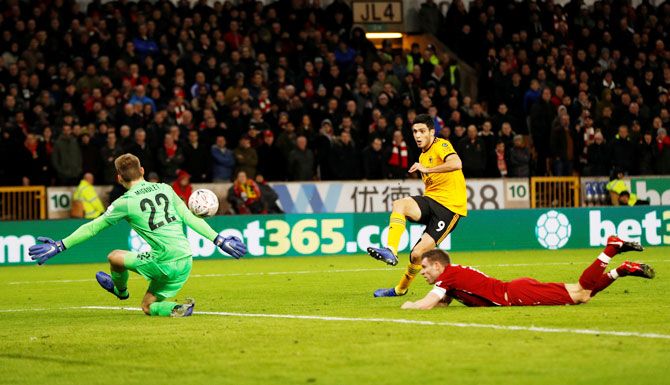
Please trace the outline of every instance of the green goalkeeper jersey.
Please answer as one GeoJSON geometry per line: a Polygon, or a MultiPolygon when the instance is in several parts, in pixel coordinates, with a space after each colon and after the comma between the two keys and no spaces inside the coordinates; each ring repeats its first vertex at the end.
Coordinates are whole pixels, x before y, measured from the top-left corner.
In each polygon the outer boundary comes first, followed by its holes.
{"type": "Polygon", "coordinates": [[[82,226],[63,240],[65,247],[70,248],[94,236],[100,231],[125,219],[130,225],[151,247],[153,256],[158,264],[190,257],[192,253],[189,243],[184,233],[184,223],[207,239],[213,241],[218,234],[202,219],[195,216],[175,193],[171,186],[165,184],[142,181],[132,186],[126,193],[111,204],[103,215],[82,226]]]}

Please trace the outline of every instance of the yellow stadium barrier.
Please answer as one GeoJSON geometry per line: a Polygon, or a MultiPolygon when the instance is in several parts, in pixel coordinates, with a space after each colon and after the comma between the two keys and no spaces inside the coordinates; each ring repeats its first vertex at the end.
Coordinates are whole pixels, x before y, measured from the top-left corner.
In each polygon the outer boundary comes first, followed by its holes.
{"type": "Polygon", "coordinates": [[[13,220],[31,220],[46,219],[46,190],[44,186],[17,186],[15,187],[0,187],[0,220],[4,221],[13,220]]]}
{"type": "Polygon", "coordinates": [[[579,207],[580,203],[580,182],[579,177],[570,176],[566,177],[531,177],[531,208],[562,207],[579,207]]]}

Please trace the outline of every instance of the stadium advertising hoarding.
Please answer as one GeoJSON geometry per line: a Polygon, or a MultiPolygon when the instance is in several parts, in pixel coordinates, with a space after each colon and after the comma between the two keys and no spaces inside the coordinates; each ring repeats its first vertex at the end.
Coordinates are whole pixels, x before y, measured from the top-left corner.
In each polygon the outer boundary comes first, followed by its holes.
{"type": "MultiPolygon", "coordinates": [[[[343,213],[386,212],[390,211],[393,200],[407,196],[423,194],[424,186],[420,180],[385,180],[381,181],[343,182],[321,182],[307,183],[303,182],[271,183],[272,188],[277,192],[279,205],[286,213],[293,214],[324,213],[343,213]]],[[[509,178],[507,179],[480,179],[467,181],[468,210],[516,208],[530,208],[528,179],[522,178],[509,178]]],[[[76,187],[49,187],[47,191],[48,219],[60,219],[69,217],[72,196],[76,187]]],[[[225,199],[230,183],[193,184],[194,189],[205,188],[212,190],[220,197],[225,199]]],[[[96,186],[99,197],[106,203],[111,186],[96,186]]]]}
{"type": "MultiPolygon", "coordinates": [[[[380,181],[297,183],[273,183],[272,187],[277,192],[279,204],[286,213],[296,214],[317,213],[365,213],[390,212],[393,200],[415,195],[423,195],[424,185],[420,180],[384,180],[380,181]]],[[[529,185],[527,179],[479,179],[467,181],[468,210],[494,210],[508,208],[529,208],[529,185]]]]}
{"type": "MultiPolygon", "coordinates": [[[[446,238],[440,247],[449,250],[459,251],[581,248],[603,246],[608,235],[615,233],[626,239],[638,241],[647,246],[670,245],[670,206],[645,207],[514,210],[486,210],[472,211],[469,216],[461,221],[454,233],[446,238]]],[[[244,216],[222,216],[209,219],[209,223],[225,235],[235,235],[243,238],[250,249],[247,257],[308,256],[364,253],[367,247],[384,244],[387,232],[388,215],[380,213],[361,213],[335,214],[244,216]]],[[[86,221],[80,220],[0,222],[0,265],[32,264],[26,252],[40,234],[58,239],[66,236],[86,221]]],[[[108,229],[86,243],[69,250],[48,263],[104,262],[108,252],[114,249],[128,249],[145,252],[148,247],[124,222],[108,229]]],[[[195,258],[213,258],[226,257],[211,243],[188,228],[187,233],[195,258]]],[[[421,225],[410,224],[400,243],[400,249],[405,253],[420,239],[423,229],[421,225]]]]}

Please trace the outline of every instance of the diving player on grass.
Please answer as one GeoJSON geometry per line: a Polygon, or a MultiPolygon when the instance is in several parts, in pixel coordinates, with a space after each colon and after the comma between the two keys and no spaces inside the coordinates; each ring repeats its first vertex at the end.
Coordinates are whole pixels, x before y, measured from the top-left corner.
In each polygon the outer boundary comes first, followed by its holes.
{"type": "Polygon", "coordinates": [[[142,301],[142,308],[146,315],[183,317],[192,315],[195,302],[188,298],[183,305],[165,300],[175,296],[186,282],[190,274],[192,263],[191,249],[188,241],[184,234],[184,223],[206,238],[211,240],[225,252],[237,259],[243,256],[247,251],[246,247],[238,237],[223,237],[215,232],[203,219],[194,216],[169,185],[161,183],[151,183],[144,180],[144,170],[136,156],[126,153],[115,160],[118,182],[128,190],[125,194],[113,202],[102,216],[81,226],[69,236],[58,242],[41,236],[37,240],[44,243],[31,246],[28,254],[40,265],[64,250],[71,248],[93,237],[100,231],[125,219],[131,226],[151,247],[152,251],[141,253],[115,249],[108,256],[112,276],[98,271],[96,278],[101,287],[122,300],[128,299],[127,283],[129,276],[129,270],[141,275],[149,281],[149,287],[142,301]]]}
{"type": "Polygon", "coordinates": [[[606,247],[593,263],[583,271],[578,283],[573,284],[561,283],[543,283],[531,278],[521,278],[506,282],[490,277],[471,267],[452,264],[448,254],[441,250],[431,250],[423,255],[421,273],[429,284],[434,284],[434,288],[422,299],[415,302],[408,301],[402,305],[402,309],[414,309],[427,310],[439,305],[448,305],[453,298],[467,306],[475,307],[488,306],[526,306],[575,305],[587,302],[599,292],[611,285],[618,277],[635,276],[650,279],[655,276],[654,268],[645,264],[625,261],[617,268],[605,273],[606,268],[613,257],[618,254],[630,251],[643,251],[642,245],[635,242],[626,242],[614,235],[608,238],[606,247]]]}
{"type": "Polygon", "coordinates": [[[366,250],[372,257],[393,266],[398,263],[398,246],[406,226],[406,218],[413,222],[426,225],[424,233],[419,241],[411,250],[410,261],[403,276],[396,287],[379,289],[374,292],[374,297],[389,297],[405,295],[411,282],[421,269],[421,256],[426,252],[433,249],[443,241],[446,236],[454,230],[460,218],[467,216],[467,206],[466,189],[461,160],[448,140],[435,137],[434,119],[429,115],[421,114],[416,117],[412,125],[413,135],[417,145],[422,151],[418,162],[411,166],[409,173],[419,171],[425,186],[424,195],[402,198],[393,202],[387,241],[388,248],[376,248],[370,247],[366,250]]]}

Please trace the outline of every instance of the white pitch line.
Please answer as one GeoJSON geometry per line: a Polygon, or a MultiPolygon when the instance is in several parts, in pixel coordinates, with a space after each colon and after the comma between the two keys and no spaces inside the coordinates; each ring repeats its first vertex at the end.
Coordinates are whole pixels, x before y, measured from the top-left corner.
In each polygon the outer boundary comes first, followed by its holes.
{"type": "MultiPolygon", "coordinates": [[[[339,273],[360,272],[387,271],[394,271],[398,268],[361,268],[359,269],[346,269],[324,270],[285,271],[271,272],[257,272],[235,273],[205,274],[192,274],[190,278],[228,277],[245,276],[260,276],[265,275],[269,276],[278,275],[294,275],[317,274],[339,273]]],[[[472,264],[471,266],[479,268],[484,267],[516,267],[539,266],[551,266],[572,265],[582,263],[580,262],[547,262],[545,263],[529,263],[507,264],[472,264]]],[[[91,282],[95,279],[89,279],[48,280],[24,281],[18,281],[6,282],[6,284],[11,285],[50,283],[66,283],[91,282]]],[[[647,260],[648,263],[665,262],[670,262],[670,260],[647,260]]]]}
{"type": "MultiPolygon", "coordinates": [[[[670,335],[666,334],[600,330],[594,329],[577,329],[531,326],[505,325],[452,322],[441,322],[420,320],[404,319],[382,318],[359,318],[332,316],[298,315],[284,314],[242,313],[231,312],[197,311],[193,314],[232,317],[264,318],[310,320],[344,322],[372,322],[402,324],[408,324],[428,326],[442,326],[462,328],[468,328],[487,329],[509,331],[524,331],[544,333],[556,333],[590,335],[603,335],[625,337],[636,337],[652,339],[661,339],[670,340],[670,335]]],[[[142,310],[139,308],[109,307],[103,306],[81,306],[67,309],[111,310],[140,311],[142,310]]]]}

